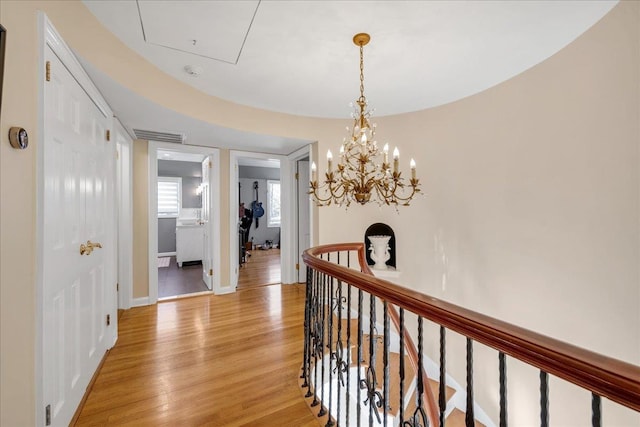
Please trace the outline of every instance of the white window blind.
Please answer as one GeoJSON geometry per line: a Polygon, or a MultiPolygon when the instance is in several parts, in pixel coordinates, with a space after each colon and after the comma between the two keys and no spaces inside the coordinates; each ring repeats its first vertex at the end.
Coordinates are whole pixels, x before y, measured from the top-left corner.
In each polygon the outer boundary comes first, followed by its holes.
{"type": "Polygon", "coordinates": [[[158,201],[158,217],[167,218],[176,218],[179,216],[181,205],[181,178],[177,177],[158,177],[158,193],[157,197],[158,201]]]}
{"type": "Polygon", "coordinates": [[[280,227],[281,221],[281,211],[280,202],[281,198],[280,189],[280,181],[267,180],[267,227],[280,227]]]}

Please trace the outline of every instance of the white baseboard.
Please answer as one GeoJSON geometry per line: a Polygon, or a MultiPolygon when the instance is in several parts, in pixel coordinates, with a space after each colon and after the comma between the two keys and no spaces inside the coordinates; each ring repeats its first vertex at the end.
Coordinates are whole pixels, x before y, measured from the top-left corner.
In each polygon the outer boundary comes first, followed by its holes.
{"type": "Polygon", "coordinates": [[[220,286],[222,287],[214,288],[214,294],[217,295],[221,295],[226,294],[233,293],[237,290],[233,287],[229,286],[220,286]]]}
{"type": "Polygon", "coordinates": [[[176,256],[176,252],[175,251],[173,252],[158,253],[158,257],[163,257],[176,256]]]}
{"type": "Polygon", "coordinates": [[[148,296],[146,297],[134,298],[132,301],[132,305],[130,306],[134,307],[145,306],[150,305],[149,301],[149,297],[148,296]]]}

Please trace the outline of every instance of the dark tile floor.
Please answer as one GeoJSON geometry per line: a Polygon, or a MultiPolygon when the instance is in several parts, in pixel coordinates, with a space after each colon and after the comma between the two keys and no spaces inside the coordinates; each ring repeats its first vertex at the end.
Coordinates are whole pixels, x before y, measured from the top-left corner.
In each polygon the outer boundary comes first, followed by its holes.
{"type": "Polygon", "coordinates": [[[202,264],[198,262],[196,263],[184,263],[181,268],[177,268],[176,256],[171,257],[169,267],[158,268],[158,297],[162,298],[205,291],[208,290],[202,278],[202,264]]]}

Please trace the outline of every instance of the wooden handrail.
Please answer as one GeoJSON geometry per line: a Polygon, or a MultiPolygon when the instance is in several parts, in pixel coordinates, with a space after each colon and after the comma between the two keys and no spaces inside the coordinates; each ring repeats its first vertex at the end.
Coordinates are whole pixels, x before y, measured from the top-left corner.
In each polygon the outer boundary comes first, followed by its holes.
{"type": "Polygon", "coordinates": [[[363,243],[336,244],[317,246],[303,252],[303,262],[312,268],[346,282],[380,298],[468,337],[483,344],[606,398],[640,412],[640,367],[581,348],[429,296],[424,294],[321,259],[319,255],[324,253],[351,250],[359,250],[363,243]]]}

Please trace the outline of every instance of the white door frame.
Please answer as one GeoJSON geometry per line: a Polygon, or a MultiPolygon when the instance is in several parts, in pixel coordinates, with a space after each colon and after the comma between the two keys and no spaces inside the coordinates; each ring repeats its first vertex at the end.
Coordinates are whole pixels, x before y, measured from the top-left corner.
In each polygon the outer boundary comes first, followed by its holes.
{"type": "MultiPolygon", "coordinates": [[[[44,12],[39,11],[37,17],[38,41],[38,115],[37,119],[38,123],[36,159],[36,248],[35,255],[36,259],[35,284],[35,327],[36,331],[35,352],[35,409],[35,425],[45,425],[44,378],[44,359],[45,349],[43,344],[44,316],[44,277],[43,273],[44,251],[44,193],[45,189],[44,176],[44,149],[46,129],[45,124],[45,53],[48,46],[61,61],[101,112],[108,117],[112,117],[112,111],[71,50],[54,27],[44,12]]],[[[117,315],[111,328],[111,335],[107,341],[108,348],[114,345],[117,339],[117,315]]],[[[115,285],[113,291],[113,310],[107,310],[115,312],[117,303],[115,296],[115,285]]]]}
{"type": "MultiPolygon", "coordinates": [[[[158,247],[157,189],[157,159],[158,149],[179,152],[199,154],[206,156],[211,156],[213,164],[212,168],[214,176],[219,177],[220,165],[220,154],[218,149],[200,146],[179,145],[174,143],[168,143],[149,141],[148,149],[149,175],[148,198],[149,202],[148,209],[149,216],[148,221],[148,245],[149,304],[155,304],[158,299],[158,271],[157,267],[158,247]]],[[[213,292],[217,294],[223,293],[220,284],[220,185],[220,178],[213,180],[211,191],[210,205],[211,213],[210,230],[211,240],[213,244],[213,268],[214,272],[213,279],[213,292]]]]}
{"type": "Polygon", "coordinates": [[[313,228],[313,211],[311,199],[304,201],[299,200],[295,176],[297,168],[297,161],[308,158],[310,165],[312,161],[312,146],[310,144],[292,153],[287,156],[288,169],[292,172],[289,180],[289,192],[283,193],[288,195],[287,199],[291,201],[289,208],[289,216],[293,219],[288,241],[286,241],[286,246],[291,247],[291,252],[289,256],[290,262],[288,265],[288,270],[286,276],[283,272],[283,277],[287,277],[287,283],[296,283],[298,280],[298,273],[295,267],[299,259],[298,249],[299,243],[298,235],[299,225],[299,220],[297,212],[297,204],[303,202],[309,203],[309,224],[310,242],[314,242],[313,228]]]}
{"type": "Polygon", "coordinates": [[[133,203],[133,191],[132,187],[133,165],[132,159],[133,149],[133,140],[118,119],[114,119],[114,134],[118,152],[117,165],[117,185],[116,198],[118,205],[118,281],[119,288],[118,293],[118,309],[128,309],[132,306],[133,292],[133,213],[132,209],[133,203]]]}

